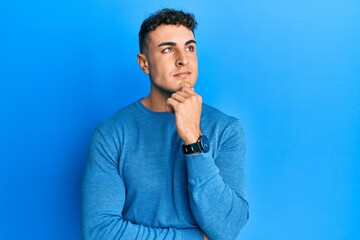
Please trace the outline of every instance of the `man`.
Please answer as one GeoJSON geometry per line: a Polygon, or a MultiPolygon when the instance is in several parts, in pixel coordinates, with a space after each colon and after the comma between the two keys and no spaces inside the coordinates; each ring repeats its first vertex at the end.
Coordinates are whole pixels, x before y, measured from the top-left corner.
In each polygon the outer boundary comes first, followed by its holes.
{"type": "Polygon", "coordinates": [[[139,34],[140,52],[138,62],[143,72],[149,75],[151,86],[150,95],[122,109],[95,129],[90,146],[89,158],[84,178],[83,189],[82,231],[85,239],[214,239],[235,239],[248,218],[248,204],[246,200],[244,172],[244,155],[245,149],[242,129],[239,121],[203,103],[200,95],[193,90],[198,76],[198,66],[194,30],[197,24],[193,15],[171,9],[163,9],[146,19],[142,24],[139,34]]]}

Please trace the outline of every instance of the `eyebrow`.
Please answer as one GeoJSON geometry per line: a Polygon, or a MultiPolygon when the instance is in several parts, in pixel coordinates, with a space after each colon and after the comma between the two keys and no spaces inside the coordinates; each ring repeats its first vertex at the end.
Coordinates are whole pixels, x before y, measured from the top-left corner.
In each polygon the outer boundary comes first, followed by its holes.
{"type": "MultiPolygon", "coordinates": [[[[163,42],[159,44],[158,47],[165,46],[174,46],[178,45],[174,42],[163,42]]],[[[189,41],[185,42],[185,46],[186,45],[193,43],[196,44],[196,41],[194,40],[187,40],[189,41]]]]}
{"type": "Polygon", "coordinates": [[[196,41],[194,40],[190,40],[186,42],[185,45],[191,44],[192,43],[196,44],[196,41]]]}

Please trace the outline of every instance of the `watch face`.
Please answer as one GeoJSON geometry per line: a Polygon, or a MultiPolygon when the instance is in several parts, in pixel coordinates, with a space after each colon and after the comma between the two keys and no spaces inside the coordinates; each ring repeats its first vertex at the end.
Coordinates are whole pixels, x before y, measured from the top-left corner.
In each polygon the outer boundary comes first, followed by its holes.
{"type": "Polygon", "coordinates": [[[202,135],[201,140],[201,145],[203,149],[203,152],[208,152],[210,148],[209,142],[207,137],[204,135],[202,135]]]}

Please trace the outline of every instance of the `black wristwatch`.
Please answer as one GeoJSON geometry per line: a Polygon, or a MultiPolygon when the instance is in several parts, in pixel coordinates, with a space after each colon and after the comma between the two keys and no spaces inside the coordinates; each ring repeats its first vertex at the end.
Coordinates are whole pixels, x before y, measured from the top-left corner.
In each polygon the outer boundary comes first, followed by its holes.
{"type": "Polygon", "coordinates": [[[198,140],[195,143],[186,145],[184,143],[182,146],[183,152],[188,155],[193,154],[204,152],[208,152],[210,148],[209,142],[207,137],[204,135],[200,135],[198,140]]]}

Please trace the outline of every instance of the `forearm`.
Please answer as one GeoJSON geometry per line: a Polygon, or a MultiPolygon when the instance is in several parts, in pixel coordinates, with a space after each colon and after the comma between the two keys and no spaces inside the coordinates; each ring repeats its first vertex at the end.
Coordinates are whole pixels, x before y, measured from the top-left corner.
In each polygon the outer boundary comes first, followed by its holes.
{"type": "Polygon", "coordinates": [[[146,226],[128,221],[123,218],[121,213],[123,208],[125,190],[119,176],[106,176],[90,168],[85,174],[83,183],[82,206],[82,230],[84,239],[107,239],[111,240],[120,239],[131,239],[144,240],[153,239],[192,240],[196,239],[201,240],[203,239],[202,235],[203,233],[199,228],[183,229],[167,227],[161,228],[146,226]]]}
{"type": "Polygon", "coordinates": [[[248,217],[248,203],[232,189],[222,178],[219,173],[219,170],[210,155],[211,154],[201,154],[199,155],[187,156],[188,176],[189,181],[188,185],[190,196],[190,204],[194,217],[199,225],[210,239],[235,239],[237,235],[246,222],[248,217]]]}
{"type": "Polygon", "coordinates": [[[102,132],[98,129],[94,132],[90,147],[89,157],[83,179],[82,194],[82,228],[83,238],[95,240],[100,239],[116,240],[121,239],[131,239],[144,240],[153,239],[192,240],[203,240],[203,232],[198,228],[185,228],[158,227],[146,226],[129,221],[123,218],[122,213],[126,197],[125,183],[119,173],[119,164],[118,162],[119,154],[115,143],[111,142],[110,138],[106,138],[102,132]]]}
{"type": "Polygon", "coordinates": [[[164,228],[158,228],[148,227],[141,225],[132,223],[128,221],[123,220],[120,216],[112,216],[104,216],[99,219],[93,219],[94,221],[88,225],[83,224],[82,230],[84,239],[94,240],[101,239],[107,239],[111,240],[124,239],[145,240],[149,240],[153,239],[162,240],[172,239],[173,240],[193,240],[195,239],[202,240],[202,233],[200,229],[186,229],[164,228]]]}

